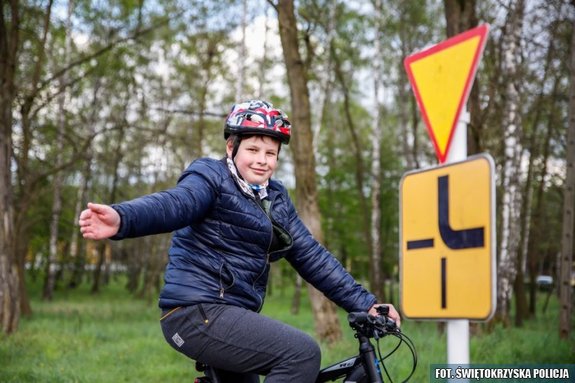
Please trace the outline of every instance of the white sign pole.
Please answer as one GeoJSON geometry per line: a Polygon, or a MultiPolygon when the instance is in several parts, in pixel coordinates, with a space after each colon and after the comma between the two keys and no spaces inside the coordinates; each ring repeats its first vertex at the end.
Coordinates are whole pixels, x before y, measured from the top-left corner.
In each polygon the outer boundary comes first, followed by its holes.
{"type": "Polygon", "coordinates": [[[446,159],[445,163],[451,163],[461,161],[467,159],[467,126],[470,121],[470,115],[466,108],[464,107],[461,112],[458,122],[453,133],[452,141],[446,159]]]}
{"type": "MultiPolygon", "coordinates": [[[[447,320],[447,360],[448,364],[469,364],[469,319],[462,319],[458,320],[447,320]]],[[[446,163],[450,163],[465,160],[467,157],[467,126],[470,121],[470,115],[465,107],[461,112],[454,134],[449,151],[446,159],[446,163]]]]}

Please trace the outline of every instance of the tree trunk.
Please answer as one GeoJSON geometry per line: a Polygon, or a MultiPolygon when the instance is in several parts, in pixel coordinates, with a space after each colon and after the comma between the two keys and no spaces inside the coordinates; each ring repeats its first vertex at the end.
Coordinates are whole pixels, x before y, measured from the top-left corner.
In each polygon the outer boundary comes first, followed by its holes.
{"type": "MultiPolygon", "coordinates": [[[[317,188],[315,174],[315,159],[313,150],[311,124],[311,113],[307,83],[307,75],[299,52],[298,33],[293,0],[279,0],[277,4],[278,19],[280,36],[290,91],[292,111],[292,122],[297,129],[294,133],[292,148],[295,162],[296,192],[296,206],[302,220],[315,238],[321,242],[322,236],[320,214],[317,199],[317,188]]],[[[320,340],[331,342],[341,338],[341,330],[336,312],[335,305],[325,298],[321,293],[310,286],[309,293],[316,326],[316,331],[320,340]]]]}
{"type": "MultiPolygon", "coordinates": [[[[15,253],[13,231],[14,227],[13,222],[11,175],[10,169],[11,157],[11,130],[12,124],[11,119],[12,113],[10,95],[10,79],[6,78],[7,70],[3,70],[2,77],[0,105],[1,110],[0,131],[0,231],[0,317],[3,333],[11,333],[17,329],[20,317],[19,278],[15,253]]],[[[6,40],[0,42],[0,56],[5,57],[1,51],[5,46],[6,40]]],[[[18,12],[14,8],[12,12],[18,12]]],[[[0,33],[4,34],[3,29],[0,33]]]]}
{"type": "Polygon", "coordinates": [[[3,333],[11,333],[17,329],[20,316],[19,277],[17,270],[17,260],[15,259],[12,176],[11,172],[13,111],[12,107],[16,92],[14,81],[18,55],[20,19],[20,8],[17,0],[13,0],[9,2],[3,2],[0,6],[0,156],[0,292],[0,319],[3,333]],[[10,17],[8,25],[4,22],[10,17]]]}
{"type": "MultiPolygon", "coordinates": [[[[417,153],[412,147],[417,147],[417,136],[413,136],[413,145],[410,145],[409,138],[410,116],[416,101],[411,95],[408,78],[404,67],[403,60],[399,60],[399,77],[397,86],[398,88],[398,99],[399,129],[398,133],[400,142],[401,149],[400,156],[404,162],[404,167],[407,171],[419,167],[416,165],[417,153]]],[[[399,35],[401,46],[401,57],[406,57],[412,53],[413,49],[408,38],[409,28],[408,24],[405,20],[406,16],[404,6],[400,10],[398,26],[399,30],[399,35]]],[[[417,122],[417,115],[414,121],[417,122]]]]}
{"type": "Polygon", "coordinates": [[[519,246],[521,194],[520,179],[520,156],[522,151],[520,143],[521,123],[521,117],[519,112],[520,98],[520,81],[518,73],[521,58],[520,51],[524,6],[524,0],[517,0],[509,9],[506,27],[507,29],[502,38],[503,66],[503,72],[506,79],[504,116],[503,114],[504,144],[504,159],[502,179],[502,189],[503,193],[502,206],[501,240],[500,245],[498,266],[497,313],[498,319],[505,323],[509,323],[509,304],[512,294],[512,286],[517,273],[517,254],[519,246]]]}
{"type": "MultiPolygon", "coordinates": [[[[53,185],[52,210],[50,226],[49,253],[46,262],[46,270],[44,288],[42,298],[49,301],[53,298],[57,269],[58,243],[60,217],[62,209],[62,202],[61,198],[63,178],[61,172],[54,174],[53,185]]],[[[61,155],[63,148],[63,126],[59,125],[57,139],[57,153],[56,163],[61,163],[61,155]]],[[[61,109],[62,116],[66,113],[61,109]]],[[[62,120],[61,124],[65,124],[62,120]]]]}
{"type": "Polygon", "coordinates": [[[14,232],[15,237],[13,247],[14,245],[14,253],[18,277],[19,292],[18,294],[20,302],[19,304],[21,316],[32,316],[32,309],[26,285],[26,280],[25,276],[26,270],[25,266],[26,264],[26,259],[27,247],[23,247],[28,243],[29,234],[26,232],[20,231],[16,222],[14,224],[14,232]]]}
{"type": "Polygon", "coordinates": [[[371,228],[370,287],[380,303],[386,300],[384,285],[384,278],[382,274],[382,255],[381,232],[381,208],[380,204],[381,188],[381,147],[383,132],[381,113],[383,106],[381,99],[380,89],[383,85],[382,73],[383,53],[382,41],[383,37],[383,20],[382,9],[383,5],[381,0],[376,0],[374,4],[375,12],[376,37],[375,42],[375,49],[373,63],[375,114],[372,125],[373,139],[371,172],[373,181],[371,187],[371,215],[370,220],[371,228]]]}
{"type": "Polygon", "coordinates": [[[561,250],[559,290],[560,298],[560,318],[559,329],[560,337],[564,339],[569,339],[572,331],[571,327],[572,307],[573,302],[571,298],[572,292],[570,284],[573,256],[574,211],[575,206],[575,126],[575,21],[572,28],[570,67],[569,115],[567,137],[567,148],[566,153],[567,171],[564,190],[563,213],[562,244],[561,250]]]}
{"type": "MultiPolygon", "coordinates": [[[[18,164],[16,172],[19,189],[13,203],[14,208],[13,212],[15,229],[14,248],[19,277],[19,295],[21,312],[26,315],[32,314],[31,307],[25,284],[25,257],[27,253],[28,241],[29,236],[27,232],[26,222],[28,218],[27,213],[36,192],[32,181],[35,173],[29,169],[29,156],[32,140],[32,131],[31,124],[33,103],[37,96],[42,70],[45,64],[45,56],[48,34],[50,27],[50,18],[53,1],[49,0],[43,14],[43,22],[35,60],[31,77],[28,85],[29,93],[20,95],[23,100],[20,108],[21,118],[21,138],[20,149],[21,157],[15,160],[18,164]]],[[[15,88],[14,95],[18,93],[15,88]]]]}
{"type": "MultiPolygon", "coordinates": [[[[521,218],[526,221],[522,226],[521,244],[518,250],[519,258],[518,264],[522,264],[525,259],[529,283],[529,298],[518,295],[516,300],[517,308],[517,316],[534,316],[536,312],[536,294],[537,290],[536,281],[537,270],[540,259],[540,249],[542,225],[537,224],[544,221],[544,212],[546,208],[546,202],[544,196],[545,183],[548,173],[548,161],[552,150],[551,143],[555,126],[559,125],[555,114],[551,114],[547,120],[547,131],[543,141],[542,152],[537,159],[540,168],[536,177],[539,181],[536,191],[536,198],[537,204],[532,208],[533,191],[531,185],[535,170],[533,165],[534,157],[538,152],[535,142],[531,144],[531,158],[529,164],[524,195],[526,200],[522,208],[523,214],[529,216],[521,218]],[[535,222],[535,226],[531,229],[530,221],[535,222]],[[525,231],[525,237],[522,236],[525,231]]],[[[552,99],[556,101],[559,97],[559,88],[562,78],[557,77],[554,82],[552,99]]],[[[540,123],[540,107],[536,113],[533,123],[533,135],[537,134],[537,127],[540,123]]],[[[524,279],[522,267],[518,271],[517,279],[524,279]]],[[[519,326],[521,319],[516,317],[515,323],[519,326]]]]}
{"type": "MultiPolygon", "coordinates": [[[[520,232],[518,238],[516,268],[516,274],[513,283],[513,291],[515,295],[515,315],[514,322],[515,326],[519,327],[523,325],[523,321],[528,315],[528,307],[526,290],[525,285],[525,273],[527,245],[529,234],[531,211],[532,190],[531,183],[531,175],[528,170],[525,180],[525,184],[521,192],[522,196],[520,206],[520,220],[518,224],[520,232]]],[[[521,157],[526,162],[531,162],[532,154],[525,150],[521,157]]]]}
{"type": "MultiPolygon", "coordinates": [[[[535,114],[532,120],[531,136],[529,142],[529,152],[531,153],[527,172],[525,192],[529,200],[528,208],[529,214],[528,224],[524,228],[527,234],[523,240],[528,286],[527,316],[532,317],[536,316],[536,283],[537,265],[539,258],[539,251],[538,247],[541,239],[542,226],[537,224],[542,219],[545,204],[543,193],[545,182],[541,182],[546,178],[547,170],[547,162],[550,150],[551,142],[553,119],[548,120],[547,137],[542,141],[544,146],[543,156],[540,160],[535,161],[540,155],[539,143],[537,139],[542,117],[543,107],[537,107],[544,102],[545,96],[544,84],[547,83],[555,50],[555,46],[552,40],[548,48],[543,77],[540,82],[540,91],[535,102],[535,114]],[[535,179],[540,180],[535,189],[532,185],[535,179]],[[539,170],[536,161],[541,164],[539,170]],[[537,205],[531,206],[535,200],[537,205]],[[532,221],[536,225],[531,225],[532,221]],[[532,198],[535,193],[535,199],[532,198]]],[[[556,78],[554,84],[553,99],[557,99],[557,91],[560,80],[556,78]]]]}
{"type": "MultiPolygon", "coordinates": [[[[53,185],[52,212],[50,226],[49,251],[48,258],[46,264],[46,273],[43,294],[43,299],[50,300],[53,298],[53,293],[55,285],[57,269],[56,264],[58,253],[58,248],[59,226],[62,209],[62,199],[63,175],[60,170],[53,176],[53,185]]],[[[66,115],[67,93],[66,84],[68,80],[68,76],[66,72],[59,80],[60,93],[59,98],[58,109],[59,117],[56,144],[55,163],[57,168],[61,168],[63,161],[64,137],[67,123],[66,115]]],[[[68,4],[65,34],[65,42],[64,61],[67,66],[71,48],[71,19],[74,6],[73,0],[69,0],[68,4]]]]}

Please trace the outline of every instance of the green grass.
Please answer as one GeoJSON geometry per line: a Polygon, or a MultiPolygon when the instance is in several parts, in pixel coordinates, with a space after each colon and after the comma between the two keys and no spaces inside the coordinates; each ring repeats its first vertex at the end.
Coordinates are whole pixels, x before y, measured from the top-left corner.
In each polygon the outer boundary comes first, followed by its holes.
{"type": "MultiPolygon", "coordinates": [[[[191,382],[196,375],[192,362],[169,347],[163,338],[159,325],[159,310],[156,306],[133,298],[125,291],[120,282],[109,286],[99,295],[91,295],[87,285],[73,291],[58,291],[52,302],[38,300],[40,287],[32,286],[30,291],[34,313],[31,318],[22,318],[19,329],[15,334],[0,337],[0,382],[191,382]]],[[[558,338],[558,301],[553,297],[546,314],[539,314],[537,319],[526,322],[523,328],[505,328],[497,326],[488,333],[485,329],[471,339],[471,362],[495,364],[538,363],[572,363],[575,359],[574,338],[567,341],[558,338]]],[[[416,344],[419,362],[413,382],[424,382],[428,380],[430,364],[446,364],[446,337],[440,333],[436,322],[403,321],[402,329],[416,344]]],[[[304,300],[300,314],[290,315],[291,295],[287,293],[282,296],[279,292],[267,299],[263,312],[312,334],[314,326],[308,302],[304,300]]],[[[345,315],[342,311],[340,316],[344,331],[344,340],[333,346],[322,345],[324,367],[356,353],[357,345],[345,323],[345,315]]],[[[411,356],[403,346],[386,364],[396,382],[407,376],[411,368],[411,356]]],[[[382,353],[396,344],[394,339],[382,339],[382,353]]]]}

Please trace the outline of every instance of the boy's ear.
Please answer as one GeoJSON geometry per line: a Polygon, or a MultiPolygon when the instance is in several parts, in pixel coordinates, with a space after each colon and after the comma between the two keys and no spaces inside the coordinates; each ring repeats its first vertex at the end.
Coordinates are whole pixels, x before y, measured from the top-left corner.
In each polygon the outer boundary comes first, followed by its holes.
{"type": "Polygon", "coordinates": [[[234,140],[232,139],[228,139],[226,142],[226,152],[227,156],[231,158],[233,152],[234,140]]]}

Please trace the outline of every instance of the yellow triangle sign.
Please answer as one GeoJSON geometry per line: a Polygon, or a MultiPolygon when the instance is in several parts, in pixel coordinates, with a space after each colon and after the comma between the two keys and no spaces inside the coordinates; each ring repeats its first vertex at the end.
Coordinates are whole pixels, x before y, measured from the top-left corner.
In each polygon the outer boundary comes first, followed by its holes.
{"type": "Polygon", "coordinates": [[[455,128],[462,110],[466,103],[485,44],[489,24],[484,24],[480,26],[462,33],[420,52],[407,57],[404,61],[405,68],[425,123],[434,145],[439,162],[443,163],[447,157],[455,128]]]}

